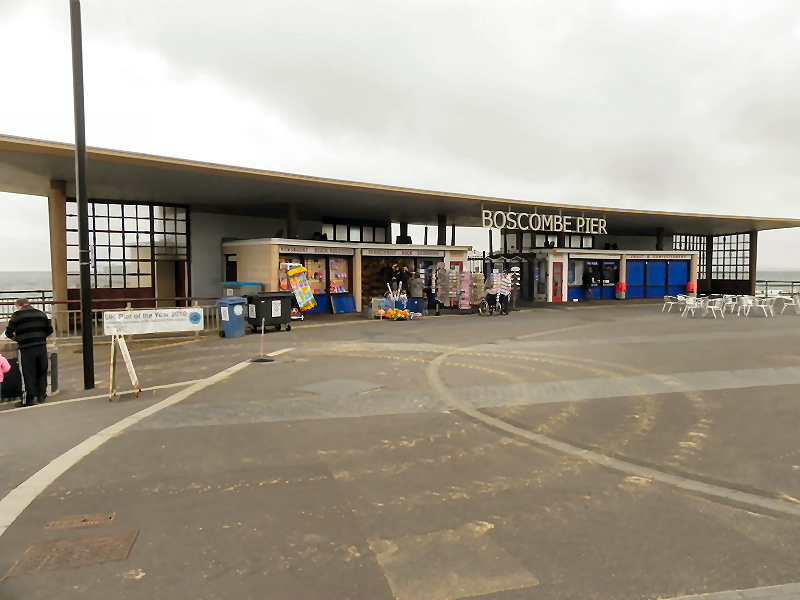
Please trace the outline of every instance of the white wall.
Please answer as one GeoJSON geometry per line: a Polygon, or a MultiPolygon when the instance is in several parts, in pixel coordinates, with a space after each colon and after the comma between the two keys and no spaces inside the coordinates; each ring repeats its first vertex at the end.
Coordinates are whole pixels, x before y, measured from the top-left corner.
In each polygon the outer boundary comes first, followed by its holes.
{"type": "MultiPolygon", "coordinates": [[[[191,255],[191,288],[193,296],[206,297],[217,297],[222,293],[220,284],[224,279],[224,258],[221,245],[223,239],[253,239],[274,237],[282,229],[282,236],[286,236],[286,218],[263,218],[203,213],[191,211],[190,249],[191,255]]],[[[300,238],[310,238],[314,231],[320,231],[321,224],[305,222],[299,222],[298,227],[300,238]]]]}

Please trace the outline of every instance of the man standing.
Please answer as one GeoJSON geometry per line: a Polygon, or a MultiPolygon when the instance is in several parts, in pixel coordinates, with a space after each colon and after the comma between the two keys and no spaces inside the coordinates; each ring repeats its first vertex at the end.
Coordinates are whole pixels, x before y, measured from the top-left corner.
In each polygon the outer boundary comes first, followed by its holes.
{"type": "Polygon", "coordinates": [[[584,299],[589,300],[593,300],[592,286],[594,279],[592,268],[585,265],[582,277],[582,286],[584,295],[584,299]]]}
{"type": "Polygon", "coordinates": [[[505,270],[500,278],[499,290],[501,310],[501,315],[509,315],[509,299],[512,292],[513,283],[511,273],[505,270]]]}
{"type": "Polygon", "coordinates": [[[45,313],[33,307],[26,298],[20,298],[15,303],[16,310],[13,314],[5,331],[5,336],[17,342],[18,348],[18,360],[22,378],[22,387],[21,402],[16,403],[15,407],[31,406],[37,401],[41,403],[46,400],[48,359],[46,345],[46,339],[53,331],[50,320],[45,313]]]}

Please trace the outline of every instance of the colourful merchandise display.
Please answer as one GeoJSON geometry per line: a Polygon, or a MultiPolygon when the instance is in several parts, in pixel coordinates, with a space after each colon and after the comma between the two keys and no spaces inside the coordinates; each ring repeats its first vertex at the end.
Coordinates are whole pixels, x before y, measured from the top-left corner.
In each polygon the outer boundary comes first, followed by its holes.
{"type": "Polygon", "coordinates": [[[296,267],[291,269],[287,272],[289,284],[294,294],[301,311],[306,311],[316,307],[316,301],[306,275],[307,269],[303,267],[296,267]]]}

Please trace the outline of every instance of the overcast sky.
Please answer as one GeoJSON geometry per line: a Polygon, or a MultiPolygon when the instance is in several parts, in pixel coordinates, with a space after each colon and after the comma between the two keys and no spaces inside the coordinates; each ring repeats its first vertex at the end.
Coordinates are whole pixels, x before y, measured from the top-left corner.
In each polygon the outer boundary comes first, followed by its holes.
{"type": "MultiPolygon", "coordinates": [[[[82,0],[87,145],[311,175],[536,201],[686,212],[800,218],[796,197],[800,173],[800,3],[795,0],[520,0],[404,0],[234,0],[82,0]]],[[[68,0],[0,0],[0,133],[74,143],[68,0]]],[[[46,201],[0,194],[3,234],[0,239],[1,270],[47,268],[46,201]],[[11,247],[33,240],[27,259],[11,253],[11,247]]],[[[759,268],[799,270],[800,230],[760,235],[759,268]]]]}

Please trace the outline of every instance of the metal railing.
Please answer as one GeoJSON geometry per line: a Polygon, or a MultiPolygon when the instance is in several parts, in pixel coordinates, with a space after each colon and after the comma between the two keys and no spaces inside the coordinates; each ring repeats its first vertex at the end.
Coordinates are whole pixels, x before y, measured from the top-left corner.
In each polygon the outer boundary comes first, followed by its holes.
{"type": "MultiPolygon", "coordinates": [[[[48,297],[44,291],[42,296],[36,296],[30,291],[4,292],[0,297],[0,334],[4,329],[8,320],[16,309],[14,302],[17,297],[27,297],[32,305],[46,313],[53,322],[55,339],[77,337],[82,336],[81,312],[78,301],[56,302],[52,300],[52,292],[48,297]]],[[[120,302],[126,302],[129,309],[134,302],[137,308],[148,309],[187,306],[203,308],[203,331],[217,331],[219,327],[219,319],[216,298],[186,297],[188,298],[163,298],[97,299],[93,300],[91,327],[93,336],[104,336],[103,313],[109,310],[126,310],[126,307],[119,307],[120,302]],[[104,309],[103,304],[109,305],[104,309]]]]}
{"type": "Polygon", "coordinates": [[[756,280],[756,295],[763,296],[771,296],[783,294],[793,294],[800,293],[800,281],[778,280],[756,280]]]}

